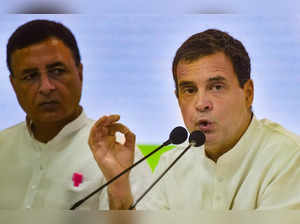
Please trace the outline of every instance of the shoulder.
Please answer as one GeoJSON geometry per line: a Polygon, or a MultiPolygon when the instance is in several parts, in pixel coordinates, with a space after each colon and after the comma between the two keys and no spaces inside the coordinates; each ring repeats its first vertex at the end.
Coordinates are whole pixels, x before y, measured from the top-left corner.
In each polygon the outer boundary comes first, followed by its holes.
{"type": "Polygon", "coordinates": [[[26,123],[24,122],[18,124],[0,131],[0,153],[3,160],[4,158],[4,154],[2,153],[7,153],[7,156],[12,156],[13,152],[12,150],[17,150],[18,146],[18,144],[21,144],[23,148],[24,146],[25,148],[23,140],[27,138],[23,138],[27,135],[26,132],[27,132],[26,123]]]}
{"type": "Polygon", "coordinates": [[[295,165],[299,166],[300,156],[300,138],[296,134],[289,131],[283,127],[279,124],[266,119],[262,119],[257,121],[257,134],[254,136],[259,139],[251,139],[259,144],[256,145],[258,151],[256,155],[259,157],[259,161],[266,165],[269,164],[274,170],[275,166],[279,170],[295,165]]]}
{"type": "Polygon", "coordinates": [[[262,134],[263,136],[266,140],[268,144],[273,146],[284,147],[286,151],[287,150],[298,151],[300,152],[300,136],[299,136],[292,132],[286,129],[278,123],[271,121],[267,119],[263,119],[258,121],[258,127],[262,129],[262,134]]]}
{"type": "Polygon", "coordinates": [[[26,129],[26,123],[24,122],[20,122],[22,123],[19,123],[15,125],[5,129],[1,131],[0,132],[0,139],[2,138],[14,136],[18,135],[20,132],[24,132],[26,129]]]}
{"type": "Polygon", "coordinates": [[[282,126],[278,123],[271,121],[267,119],[263,119],[259,121],[261,122],[260,123],[269,131],[274,134],[281,135],[286,138],[292,141],[295,141],[298,145],[300,141],[300,136],[288,130],[282,126]]]}
{"type": "Polygon", "coordinates": [[[95,122],[94,120],[89,118],[85,116],[82,116],[81,118],[75,121],[77,123],[74,123],[67,127],[68,128],[69,128],[68,132],[72,132],[74,133],[73,138],[80,139],[84,139],[84,141],[85,143],[87,138],[88,139],[90,132],[90,131],[93,126],[95,122]],[[74,126],[71,126],[72,125],[74,126]]]}

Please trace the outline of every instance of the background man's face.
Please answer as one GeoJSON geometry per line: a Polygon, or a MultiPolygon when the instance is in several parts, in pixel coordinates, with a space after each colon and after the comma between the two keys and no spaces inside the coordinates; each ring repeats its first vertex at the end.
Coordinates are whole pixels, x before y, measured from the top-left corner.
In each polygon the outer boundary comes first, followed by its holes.
{"type": "Polygon", "coordinates": [[[70,119],[79,109],[79,102],[81,97],[82,83],[82,65],[76,66],[73,56],[69,48],[65,46],[61,40],[55,38],[51,38],[44,41],[16,51],[11,55],[11,64],[13,75],[11,78],[11,82],[15,91],[19,103],[25,112],[34,122],[47,123],[63,122],[70,119]]]}
{"type": "Polygon", "coordinates": [[[202,57],[191,63],[180,61],[177,67],[178,91],[178,100],[179,104],[185,124],[190,132],[196,130],[200,130],[204,132],[206,136],[206,140],[205,147],[215,149],[233,147],[247,127],[251,114],[249,111],[252,103],[253,95],[253,85],[250,79],[243,88],[240,87],[230,59],[222,52],[219,52],[208,56],[202,57]]]}

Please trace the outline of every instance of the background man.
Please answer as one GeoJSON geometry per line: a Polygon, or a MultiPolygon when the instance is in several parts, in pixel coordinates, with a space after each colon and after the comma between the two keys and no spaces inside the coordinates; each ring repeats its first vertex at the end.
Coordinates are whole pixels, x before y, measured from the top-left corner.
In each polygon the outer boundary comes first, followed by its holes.
{"type": "MultiPolygon", "coordinates": [[[[175,92],[185,124],[189,131],[200,130],[206,135],[206,142],[203,150],[194,147],[179,161],[145,199],[145,208],[156,209],[270,209],[280,208],[300,209],[300,147],[296,135],[287,131],[279,125],[266,120],[257,120],[252,111],[252,105],[254,93],[253,82],[250,77],[250,59],[247,52],[241,42],[222,31],[210,29],[192,36],[184,42],[177,52],[173,61],[173,76],[176,88],[175,92]]],[[[109,154],[104,155],[107,149],[105,145],[108,141],[104,138],[106,126],[111,124],[115,121],[111,119],[108,123],[100,122],[92,128],[89,143],[96,159],[105,176],[109,176],[117,172],[115,164],[116,156],[109,154]]],[[[116,193],[110,198],[121,203],[118,208],[128,208],[133,200],[128,187],[128,180],[123,180],[122,195],[116,193]]],[[[175,159],[185,146],[184,145],[176,150],[167,152],[163,155],[155,172],[156,177],[175,159]]],[[[128,154],[134,150],[127,150],[128,154]]]]}
{"type": "MultiPolygon", "coordinates": [[[[26,114],[26,121],[0,132],[0,164],[1,169],[0,198],[0,208],[4,209],[29,207],[34,208],[48,208],[69,209],[71,205],[99,187],[105,180],[88,148],[87,142],[90,129],[94,122],[86,116],[80,103],[82,89],[83,71],[80,54],[75,38],[69,29],[62,24],[46,20],[34,20],[19,27],[11,36],[7,45],[7,65],[10,72],[10,80],[20,105],[26,114]],[[79,186],[75,186],[72,180],[75,173],[80,173],[83,179],[79,181],[79,186]]],[[[106,193],[95,195],[81,207],[106,209],[108,205],[106,193]]],[[[149,168],[145,165],[138,168],[134,175],[138,175],[139,180],[147,180],[146,176],[150,174],[149,168]]],[[[133,191],[137,189],[138,179],[130,178],[133,191]]],[[[115,133],[127,128],[122,126],[122,130],[116,128],[112,138],[116,138],[115,133]]],[[[126,135],[134,139],[134,134],[126,131],[126,135]]],[[[134,149],[134,140],[127,142],[134,149]]],[[[131,154],[131,163],[134,159],[134,154],[131,154]]],[[[123,141],[122,136],[117,141],[123,141]]],[[[140,156],[138,149],[136,153],[140,156]]]]}

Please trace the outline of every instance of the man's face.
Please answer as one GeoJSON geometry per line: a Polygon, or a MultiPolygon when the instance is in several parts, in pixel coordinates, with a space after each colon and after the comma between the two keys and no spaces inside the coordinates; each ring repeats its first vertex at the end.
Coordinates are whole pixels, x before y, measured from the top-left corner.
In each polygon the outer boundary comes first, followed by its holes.
{"type": "Polygon", "coordinates": [[[25,112],[33,122],[40,123],[57,123],[69,121],[78,111],[81,96],[82,84],[82,65],[76,66],[71,50],[60,40],[55,38],[51,38],[44,41],[16,51],[11,55],[11,65],[13,74],[9,77],[15,91],[19,103],[25,112]]]}
{"type": "Polygon", "coordinates": [[[179,104],[185,124],[190,132],[196,130],[200,130],[204,132],[206,137],[205,147],[214,151],[224,149],[228,150],[233,147],[247,128],[251,118],[250,108],[253,100],[253,84],[251,80],[245,83],[243,89],[240,86],[230,60],[223,52],[219,52],[214,54],[200,58],[191,63],[180,61],[177,67],[178,91],[178,100],[179,104]]]}

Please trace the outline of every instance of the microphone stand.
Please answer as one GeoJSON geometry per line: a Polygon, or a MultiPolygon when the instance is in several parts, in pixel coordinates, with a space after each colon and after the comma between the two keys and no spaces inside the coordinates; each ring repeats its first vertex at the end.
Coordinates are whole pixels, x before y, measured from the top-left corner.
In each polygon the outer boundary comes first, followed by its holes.
{"type": "Polygon", "coordinates": [[[165,142],[160,146],[154,150],[146,156],[141,159],[123,171],[119,174],[108,181],[108,182],[101,186],[97,189],[88,195],[84,198],[75,203],[70,209],[70,210],[74,210],[91,197],[95,194],[97,193],[114,181],[129,171],[143,161],[149,157],[153,154],[155,153],[163,147],[168,145],[172,142],[169,140],[168,140],[165,142]]]}
{"type": "Polygon", "coordinates": [[[191,146],[198,147],[204,144],[206,139],[204,134],[200,131],[194,131],[190,134],[189,139],[190,144],[184,149],[184,150],[167,168],[154,182],[150,187],[148,187],[144,193],[140,196],[134,204],[129,207],[129,210],[133,210],[136,206],[139,201],[154,187],[163,176],[167,173],[169,169],[173,167],[176,162],[184,155],[191,146]]]}
{"type": "Polygon", "coordinates": [[[186,147],[182,153],[171,163],[168,167],[154,182],[154,183],[151,184],[146,190],[137,200],[134,204],[129,207],[129,210],[133,210],[142,198],[152,189],[163,176],[167,173],[169,169],[173,167],[173,166],[187,151],[192,145],[193,144],[189,144],[188,147],[186,147]]]}

